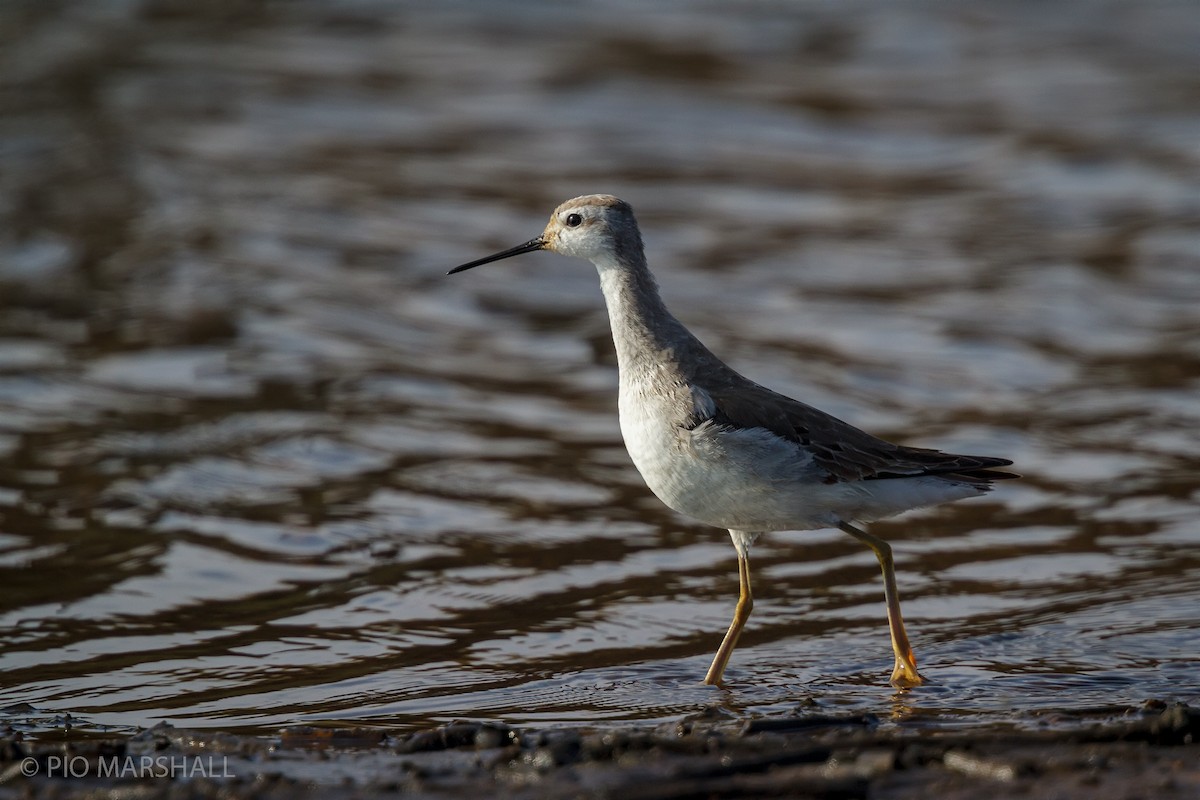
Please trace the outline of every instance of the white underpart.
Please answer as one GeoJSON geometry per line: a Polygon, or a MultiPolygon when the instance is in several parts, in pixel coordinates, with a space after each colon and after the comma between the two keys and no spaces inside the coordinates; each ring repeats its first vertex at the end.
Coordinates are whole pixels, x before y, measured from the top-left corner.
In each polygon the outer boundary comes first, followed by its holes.
{"type": "Polygon", "coordinates": [[[705,523],[732,530],[761,532],[835,527],[841,522],[870,522],[909,510],[982,494],[975,486],[934,477],[922,477],[825,483],[825,473],[803,447],[762,428],[728,430],[707,422],[690,431],[665,421],[666,415],[655,413],[655,402],[622,380],[619,403],[621,430],[632,460],[649,487],[667,506],[705,523]]]}

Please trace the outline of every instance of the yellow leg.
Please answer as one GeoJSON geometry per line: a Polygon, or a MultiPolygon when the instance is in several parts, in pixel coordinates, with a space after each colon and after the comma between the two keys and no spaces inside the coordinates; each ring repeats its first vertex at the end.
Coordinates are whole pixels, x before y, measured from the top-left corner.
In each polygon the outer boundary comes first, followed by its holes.
{"type": "Polygon", "coordinates": [[[867,545],[875,554],[881,566],[885,588],[885,596],[892,646],[895,656],[895,666],[889,682],[897,688],[909,688],[920,685],[925,682],[918,672],[915,660],[902,617],[896,585],[892,552],[888,543],[859,529],[848,523],[840,523],[839,528],[867,545]]]}
{"type": "Polygon", "coordinates": [[[737,545],[740,589],[740,595],[732,622],[705,677],[704,683],[710,685],[720,685],[723,673],[745,625],[753,609],[748,554],[744,546],[737,545]]]}

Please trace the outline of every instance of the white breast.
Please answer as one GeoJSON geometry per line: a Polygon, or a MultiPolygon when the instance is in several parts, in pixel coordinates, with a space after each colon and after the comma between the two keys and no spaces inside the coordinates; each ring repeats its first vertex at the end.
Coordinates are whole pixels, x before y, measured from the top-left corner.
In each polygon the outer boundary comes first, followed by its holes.
{"type": "Polygon", "coordinates": [[[622,387],[619,406],[622,433],[632,460],[653,493],[672,509],[711,525],[735,530],[758,531],[820,528],[836,524],[837,519],[828,513],[830,498],[824,496],[844,490],[821,483],[811,454],[763,429],[739,430],[720,429],[709,421],[689,431],[679,410],[681,398],[648,397],[635,387],[622,387]]]}

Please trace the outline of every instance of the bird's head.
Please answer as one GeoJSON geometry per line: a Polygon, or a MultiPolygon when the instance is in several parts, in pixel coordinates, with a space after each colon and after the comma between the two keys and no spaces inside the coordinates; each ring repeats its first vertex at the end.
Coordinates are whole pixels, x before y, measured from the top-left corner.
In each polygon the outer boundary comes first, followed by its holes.
{"type": "Polygon", "coordinates": [[[449,271],[450,275],[488,263],[524,253],[540,250],[546,250],[568,256],[589,260],[601,267],[611,264],[616,265],[642,259],[642,241],[630,204],[610,195],[586,195],[566,201],[555,210],[541,235],[523,244],[459,266],[449,271]]]}

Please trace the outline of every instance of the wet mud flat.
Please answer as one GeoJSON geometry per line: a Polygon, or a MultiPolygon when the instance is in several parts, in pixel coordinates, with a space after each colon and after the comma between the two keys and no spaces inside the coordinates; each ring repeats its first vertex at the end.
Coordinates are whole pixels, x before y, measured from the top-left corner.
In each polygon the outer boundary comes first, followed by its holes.
{"type": "Polygon", "coordinates": [[[291,727],[272,738],[185,730],[162,724],[125,738],[101,738],[61,743],[5,738],[0,746],[0,798],[37,796],[63,798],[318,797],[478,797],[719,798],[732,797],[903,798],[918,797],[1193,798],[1200,795],[1200,708],[1149,700],[1140,706],[1044,713],[1045,729],[1010,730],[995,726],[954,729],[898,728],[870,715],[833,716],[808,714],[740,722],[715,710],[654,727],[520,728],[494,722],[458,722],[399,735],[377,728],[291,727]]]}

